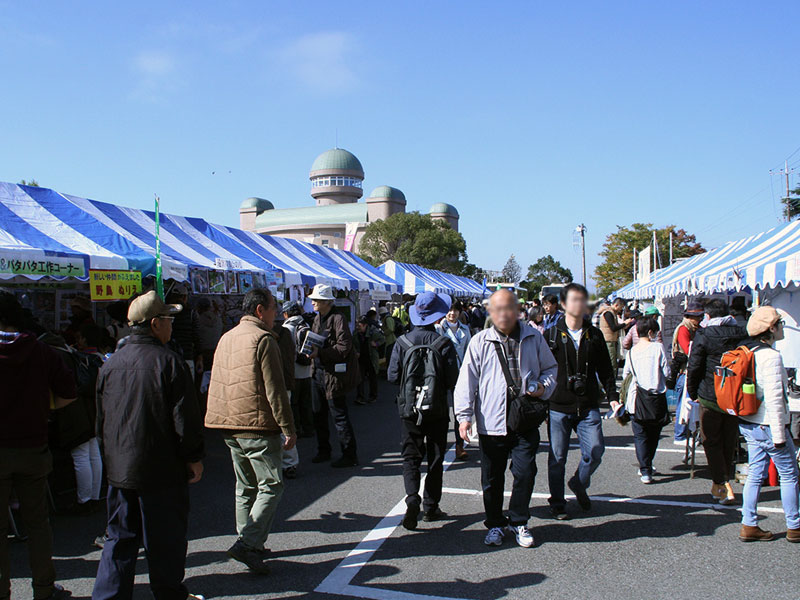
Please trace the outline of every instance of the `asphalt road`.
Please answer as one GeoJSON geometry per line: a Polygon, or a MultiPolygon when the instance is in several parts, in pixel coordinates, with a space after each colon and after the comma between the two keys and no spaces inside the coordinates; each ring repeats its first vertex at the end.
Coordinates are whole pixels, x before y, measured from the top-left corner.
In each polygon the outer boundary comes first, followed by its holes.
{"type": "MultiPolygon", "coordinates": [[[[533,501],[535,548],[523,549],[507,538],[502,548],[485,548],[477,452],[470,449],[472,461],[452,464],[447,470],[442,508],[451,516],[441,523],[422,523],[416,533],[397,528],[403,495],[398,424],[393,403],[394,387],[382,382],[380,402],[366,407],[351,406],[362,466],[352,470],[337,470],[308,462],[315,450],[314,439],[300,439],[301,467],[298,480],[289,481],[269,544],[272,551],[272,574],[258,577],[224,555],[235,539],[233,511],[233,474],[227,449],[218,434],[209,433],[205,477],[192,488],[192,510],[186,580],[189,590],[219,599],[360,597],[381,600],[410,600],[434,597],[466,599],[532,598],[591,599],[767,598],[775,600],[800,598],[800,576],[797,571],[800,546],[789,545],[782,537],[770,543],[744,544],[738,541],[739,512],[711,504],[704,455],[699,450],[697,479],[692,480],[671,437],[663,437],[655,464],[662,474],[652,486],[639,483],[630,429],[604,421],[607,449],[590,491],[594,499],[592,512],[584,513],[571,501],[572,521],[556,522],[547,517],[546,445],[539,452],[539,469],[533,501]]],[[[81,517],[53,516],[56,564],[59,580],[78,598],[89,598],[100,553],[91,546],[92,539],[104,529],[103,514],[81,517]]],[[[25,544],[12,545],[12,598],[31,598],[25,544]]],[[[762,491],[763,526],[777,532],[786,531],[776,487],[762,491]]],[[[139,562],[135,598],[150,598],[143,553],[139,562]]],[[[580,454],[574,449],[568,464],[568,474],[573,471],[580,454]]]]}

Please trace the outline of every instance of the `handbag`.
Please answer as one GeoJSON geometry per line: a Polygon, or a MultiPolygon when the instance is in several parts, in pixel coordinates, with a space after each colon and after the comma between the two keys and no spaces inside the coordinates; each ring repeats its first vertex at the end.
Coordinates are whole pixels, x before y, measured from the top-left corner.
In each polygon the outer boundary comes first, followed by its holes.
{"type": "Polygon", "coordinates": [[[635,406],[633,416],[638,421],[660,422],[663,426],[667,424],[671,421],[668,409],[666,393],[661,393],[641,387],[638,383],[638,377],[635,371],[633,357],[629,355],[630,366],[636,391],[635,402],[635,406]]]}
{"type": "Polygon", "coordinates": [[[500,362],[507,385],[507,428],[516,433],[524,433],[538,428],[548,415],[549,409],[549,403],[540,399],[531,397],[526,394],[522,394],[520,389],[515,384],[511,375],[506,358],[499,342],[494,341],[494,346],[500,362]]]}

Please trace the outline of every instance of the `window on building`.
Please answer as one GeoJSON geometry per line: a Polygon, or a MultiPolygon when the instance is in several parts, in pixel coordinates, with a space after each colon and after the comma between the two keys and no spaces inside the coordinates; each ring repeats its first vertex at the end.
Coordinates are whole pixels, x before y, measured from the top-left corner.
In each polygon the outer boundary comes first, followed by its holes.
{"type": "Polygon", "coordinates": [[[324,239],[322,240],[321,241],[321,245],[327,247],[329,246],[329,241],[328,239],[324,239]]]}
{"type": "Polygon", "coordinates": [[[339,238],[341,237],[341,233],[339,232],[334,232],[333,235],[335,238],[339,238]]]}

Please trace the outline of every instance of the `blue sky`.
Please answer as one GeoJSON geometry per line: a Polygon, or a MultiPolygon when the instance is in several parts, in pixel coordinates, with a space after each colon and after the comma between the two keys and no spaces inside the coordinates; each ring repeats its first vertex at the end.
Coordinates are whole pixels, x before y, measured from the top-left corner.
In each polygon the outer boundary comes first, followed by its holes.
{"type": "MultiPolygon", "coordinates": [[[[134,3],[0,2],[0,68],[5,79],[0,104],[4,142],[0,148],[0,181],[34,179],[59,191],[134,207],[150,207],[157,192],[166,211],[237,225],[239,202],[250,195],[268,198],[278,207],[310,205],[308,170],[316,155],[337,143],[358,155],[366,171],[365,189],[387,183],[405,191],[410,211],[442,200],[458,206],[470,260],[485,268],[500,268],[512,252],[524,267],[549,252],[579,274],[580,260],[572,245],[572,231],[582,220],[587,226],[587,261],[592,271],[605,236],[619,226],[641,221],[684,226],[708,247],[776,225],[782,180],[768,175],[800,146],[796,36],[800,7],[797,2],[504,2],[223,2],[143,2],[134,3]]],[[[800,151],[789,160],[800,170],[800,151]]]]}

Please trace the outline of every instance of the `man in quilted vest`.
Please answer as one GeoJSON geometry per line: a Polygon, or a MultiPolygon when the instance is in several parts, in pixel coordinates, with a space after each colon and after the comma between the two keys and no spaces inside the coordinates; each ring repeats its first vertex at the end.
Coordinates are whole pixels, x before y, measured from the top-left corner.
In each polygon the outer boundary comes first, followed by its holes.
{"type": "Polygon", "coordinates": [[[276,301],[267,289],[253,289],[243,299],[243,316],[237,326],[222,336],[215,353],[208,395],[208,407],[205,422],[206,427],[223,430],[225,442],[230,448],[236,480],[236,520],[238,539],[228,552],[229,556],[243,563],[256,573],[265,574],[269,571],[265,558],[268,551],[264,549],[283,490],[282,452],[294,448],[296,438],[292,411],[283,374],[283,368],[277,337],[272,331],[277,311],[276,301]],[[282,443],[281,434],[286,438],[282,443]]]}

